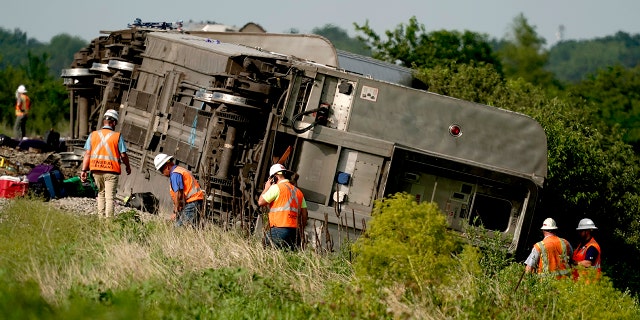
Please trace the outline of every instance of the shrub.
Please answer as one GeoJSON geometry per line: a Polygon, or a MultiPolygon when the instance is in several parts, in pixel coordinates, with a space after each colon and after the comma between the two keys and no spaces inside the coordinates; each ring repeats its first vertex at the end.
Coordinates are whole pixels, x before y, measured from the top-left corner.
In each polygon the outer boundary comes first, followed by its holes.
{"type": "Polygon", "coordinates": [[[436,204],[423,202],[418,204],[411,195],[404,193],[399,193],[388,198],[376,201],[372,214],[373,218],[365,234],[356,241],[353,248],[355,256],[354,265],[354,270],[356,277],[373,281],[377,286],[386,286],[400,283],[409,287],[419,288],[426,285],[430,286],[440,284],[453,262],[451,253],[459,246],[454,237],[446,231],[446,219],[436,204]]]}

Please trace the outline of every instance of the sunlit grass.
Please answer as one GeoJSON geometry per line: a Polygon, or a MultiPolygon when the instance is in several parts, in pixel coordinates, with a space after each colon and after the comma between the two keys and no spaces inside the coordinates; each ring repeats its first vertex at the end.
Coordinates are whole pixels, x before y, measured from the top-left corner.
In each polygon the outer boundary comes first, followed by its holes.
{"type": "MultiPolygon", "coordinates": [[[[438,242],[428,243],[429,236],[419,238],[411,247],[397,247],[412,256],[420,252],[432,252],[433,258],[422,261],[410,258],[405,265],[393,262],[403,258],[388,245],[379,248],[372,241],[366,255],[354,255],[360,275],[353,272],[346,250],[332,255],[318,255],[311,251],[287,252],[264,248],[257,237],[247,237],[211,226],[199,230],[179,228],[160,220],[141,222],[133,211],[120,214],[116,219],[99,219],[94,215],[79,215],[62,212],[36,199],[15,199],[0,212],[0,314],[10,318],[64,319],[81,318],[90,313],[92,319],[173,318],[234,319],[478,319],[492,318],[513,319],[546,319],[589,318],[594,311],[613,319],[632,319],[640,314],[636,300],[612,288],[607,279],[587,286],[569,280],[547,282],[528,275],[519,283],[523,265],[503,261],[501,255],[468,247],[455,253],[417,250],[420,246],[437,246],[438,242]],[[447,263],[446,268],[432,269],[420,265],[435,259],[447,263]],[[598,301],[584,300],[596,296],[598,301]],[[399,274],[396,280],[388,274],[399,274]]],[[[406,205],[393,205],[384,210],[407,210],[406,205]]],[[[437,235],[448,237],[437,228],[429,228],[437,235]]]]}

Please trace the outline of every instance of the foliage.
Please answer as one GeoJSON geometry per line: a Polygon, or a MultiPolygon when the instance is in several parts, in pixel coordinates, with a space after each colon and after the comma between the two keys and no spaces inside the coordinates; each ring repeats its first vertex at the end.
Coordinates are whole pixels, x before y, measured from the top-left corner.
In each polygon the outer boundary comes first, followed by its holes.
{"type": "Polygon", "coordinates": [[[334,45],[336,49],[341,50],[347,51],[353,53],[367,56],[371,56],[371,50],[368,49],[365,44],[356,38],[352,38],[348,35],[347,31],[337,26],[331,24],[327,24],[320,28],[313,28],[312,33],[322,36],[326,38],[334,45]]]}
{"type": "Polygon", "coordinates": [[[373,57],[385,61],[393,63],[397,62],[406,67],[413,67],[428,68],[440,65],[447,65],[457,63],[469,63],[474,61],[480,64],[484,63],[494,65],[499,71],[501,63],[492,50],[487,35],[467,31],[463,32],[443,30],[427,33],[424,25],[418,23],[416,18],[412,17],[407,25],[401,24],[394,30],[384,32],[388,39],[384,40],[369,27],[368,21],[363,25],[354,24],[357,31],[363,34],[358,36],[373,52],[373,57]]]}
{"type": "Polygon", "coordinates": [[[637,153],[640,153],[640,65],[633,68],[626,68],[620,65],[600,69],[596,74],[591,76],[570,88],[570,92],[574,95],[584,99],[598,108],[597,112],[599,117],[609,125],[613,127],[618,125],[623,131],[623,141],[633,145],[637,153]]]}
{"type": "Polygon", "coordinates": [[[356,257],[353,265],[355,276],[363,278],[370,278],[377,285],[385,286],[395,283],[401,283],[409,287],[417,287],[436,285],[445,280],[446,271],[452,262],[449,254],[454,251],[457,245],[455,238],[446,231],[446,221],[445,217],[438,208],[437,204],[425,202],[418,204],[410,194],[401,193],[376,202],[372,214],[374,218],[370,223],[365,234],[356,241],[353,250],[356,257]]]}
{"type": "Polygon", "coordinates": [[[86,41],[78,37],[73,37],[67,34],[60,34],[53,37],[49,43],[42,43],[34,39],[28,38],[27,34],[16,28],[13,32],[0,27],[0,71],[11,66],[28,65],[28,55],[42,57],[45,53],[49,59],[45,59],[51,77],[59,77],[62,69],[69,68],[76,52],[87,45],[86,41]]]}
{"type": "Polygon", "coordinates": [[[582,40],[568,40],[560,41],[549,49],[549,59],[546,69],[554,73],[555,77],[562,82],[575,84],[588,79],[589,76],[598,73],[599,70],[603,70],[616,65],[620,65],[624,68],[633,68],[637,66],[640,54],[640,34],[631,35],[625,32],[619,31],[615,35],[592,39],[582,40]]]}
{"type": "Polygon", "coordinates": [[[507,36],[506,40],[498,52],[503,65],[504,74],[508,77],[513,78],[521,78],[528,82],[545,87],[554,84],[555,80],[552,73],[544,69],[548,59],[548,52],[543,48],[546,41],[535,32],[535,27],[530,25],[522,13],[521,14],[514,18],[511,28],[511,32],[507,36]]]}

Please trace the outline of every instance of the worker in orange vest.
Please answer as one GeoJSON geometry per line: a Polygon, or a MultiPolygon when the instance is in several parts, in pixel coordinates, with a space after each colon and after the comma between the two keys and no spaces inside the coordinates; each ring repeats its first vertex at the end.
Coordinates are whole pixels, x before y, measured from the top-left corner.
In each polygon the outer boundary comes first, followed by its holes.
{"type": "Polygon", "coordinates": [[[307,206],[304,196],[301,190],[291,183],[289,179],[294,175],[294,172],[287,170],[282,164],[275,164],[270,169],[269,174],[269,178],[265,184],[264,189],[258,200],[259,206],[269,206],[269,228],[265,236],[264,241],[264,245],[272,245],[277,248],[292,249],[300,247],[303,236],[303,231],[306,226],[308,217],[307,206]]]}
{"type": "Polygon", "coordinates": [[[27,91],[25,85],[20,85],[17,89],[15,94],[16,98],[15,113],[16,118],[14,126],[14,135],[17,140],[21,140],[26,134],[26,122],[30,111],[31,105],[31,99],[26,95],[27,91]]]}
{"type": "Polygon", "coordinates": [[[175,164],[172,156],[160,152],[154,159],[154,166],[165,176],[170,178],[170,186],[169,191],[174,204],[173,211],[170,220],[175,221],[176,226],[185,226],[197,227],[198,223],[198,219],[203,209],[205,195],[197,180],[190,171],[175,164]]]}
{"type": "Polygon", "coordinates": [[[549,276],[555,276],[558,278],[564,277],[570,273],[570,257],[573,252],[571,245],[568,241],[555,235],[555,231],[557,227],[555,220],[551,218],[545,219],[541,228],[544,236],[543,240],[536,243],[533,248],[529,256],[525,262],[525,272],[530,273],[535,272],[540,275],[549,276]]]}
{"type": "Polygon", "coordinates": [[[592,220],[587,218],[585,218],[580,220],[576,229],[579,232],[581,240],[573,254],[572,260],[576,267],[573,272],[574,279],[577,279],[581,274],[585,274],[588,272],[583,268],[596,268],[599,277],[601,270],[601,250],[599,245],[591,233],[597,228],[592,220]]]}
{"type": "Polygon", "coordinates": [[[125,143],[121,134],[115,131],[115,127],[119,119],[117,111],[110,109],[105,112],[103,119],[103,128],[93,131],[89,136],[84,147],[86,151],[84,157],[82,166],[81,181],[86,181],[89,171],[91,172],[98,188],[98,195],[97,199],[98,213],[99,217],[113,217],[115,213],[114,202],[118,183],[121,172],[121,163],[125,164],[127,176],[131,173],[131,169],[125,143]]]}

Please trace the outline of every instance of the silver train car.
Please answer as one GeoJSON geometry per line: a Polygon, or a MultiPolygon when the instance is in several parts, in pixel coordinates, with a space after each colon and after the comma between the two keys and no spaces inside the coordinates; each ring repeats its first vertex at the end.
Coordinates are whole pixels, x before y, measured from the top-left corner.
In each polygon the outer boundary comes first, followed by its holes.
{"type": "Polygon", "coordinates": [[[366,228],[375,200],[399,192],[408,192],[418,201],[436,202],[446,216],[451,229],[461,233],[481,225],[506,239],[506,248],[511,252],[526,250],[531,225],[547,171],[546,133],[536,121],[525,115],[433,93],[412,87],[411,70],[336,50],[330,42],[320,36],[248,33],[183,32],[132,28],[106,33],[75,55],[72,66],[61,73],[71,97],[70,113],[73,137],[81,141],[98,125],[105,110],[113,108],[121,113],[118,128],[127,142],[133,173],[121,176],[119,190],[121,197],[136,192],[153,192],[164,207],[170,208],[168,181],[153,166],[153,157],[159,153],[170,154],[196,175],[208,196],[205,218],[226,228],[237,228],[259,234],[262,209],[256,204],[271,165],[279,161],[298,174],[297,185],[304,192],[309,208],[310,221],[305,232],[309,245],[318,250],[335,251],[344,241],[353,240],[366,228]]]}

